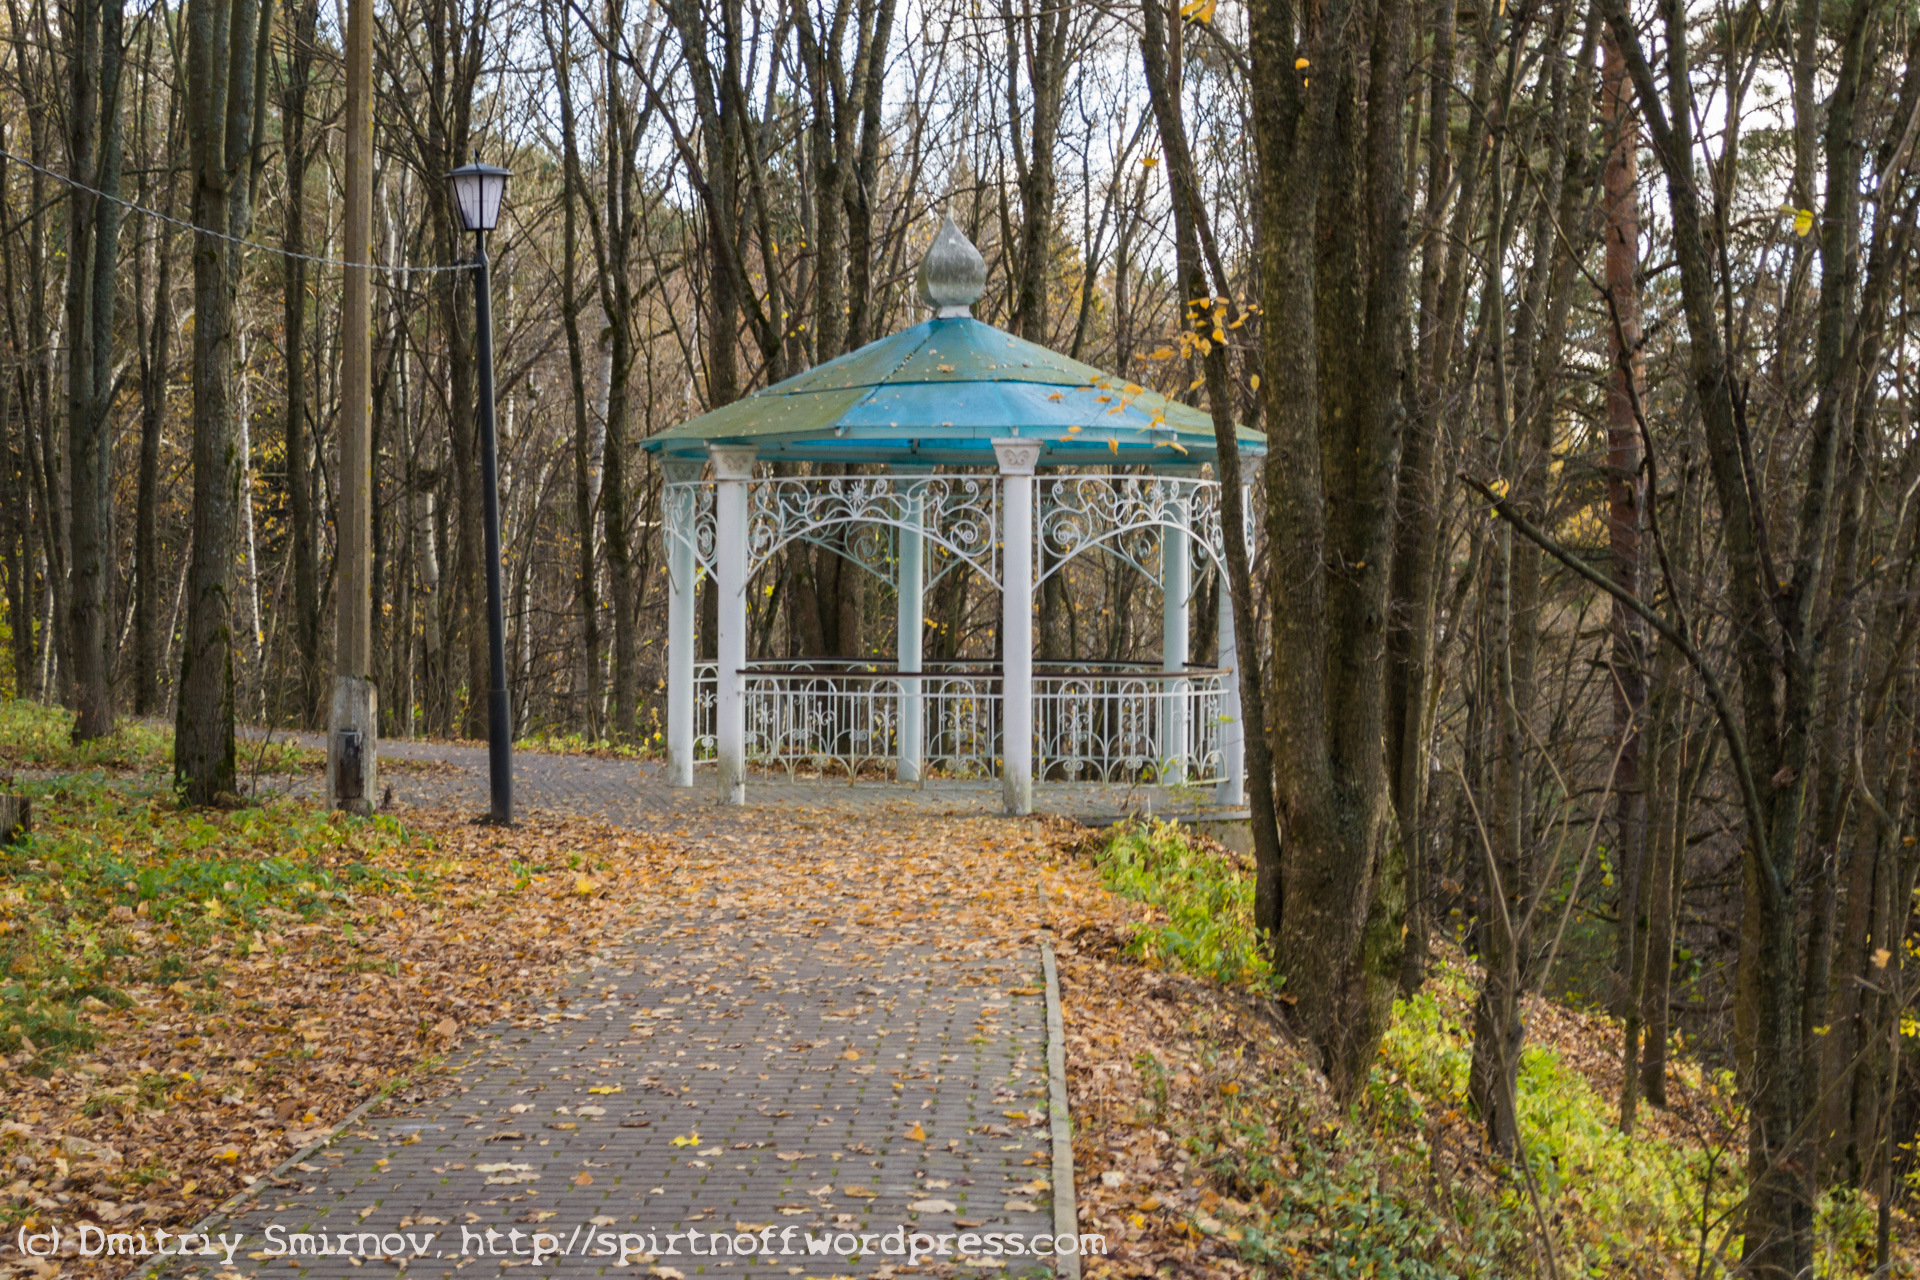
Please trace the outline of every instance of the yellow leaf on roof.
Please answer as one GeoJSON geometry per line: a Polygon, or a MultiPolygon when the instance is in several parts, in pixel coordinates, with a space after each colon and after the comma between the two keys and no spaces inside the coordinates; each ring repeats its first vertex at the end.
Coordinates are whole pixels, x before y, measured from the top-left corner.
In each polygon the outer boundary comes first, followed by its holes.
{"type": "Polygon", "coordinates": [[[1110,438],[1108,442],[1111,453],[1117,456],[1119,451],[1117,439],[1110,438]]]}

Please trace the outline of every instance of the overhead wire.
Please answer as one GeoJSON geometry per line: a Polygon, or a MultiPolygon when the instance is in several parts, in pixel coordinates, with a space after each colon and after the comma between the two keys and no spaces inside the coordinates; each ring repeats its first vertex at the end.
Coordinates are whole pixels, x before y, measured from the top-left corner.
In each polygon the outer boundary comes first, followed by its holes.
{"type": "Polygon", "coordinates": [[[280,247],[209,229],[90,186],[0,148],[0,160],[14,163],[75,189],[115,203],[131,211],[200,235],[293,260],[299,260],[332,267],[362,269],[400,274],[468,271],[475,268],[471,262],[441,265],[358,263],[317,255],[298,253],[280,247]]]}

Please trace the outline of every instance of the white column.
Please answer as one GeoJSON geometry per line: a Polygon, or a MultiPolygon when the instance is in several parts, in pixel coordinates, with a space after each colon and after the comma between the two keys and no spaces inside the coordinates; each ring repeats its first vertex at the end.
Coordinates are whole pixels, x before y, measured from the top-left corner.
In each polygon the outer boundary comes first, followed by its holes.
{"type": "Polygon", "coordinates": [[[1034,545],[1033,478],[1040,451],[1040,442],[1020,439],[993,440],[1002,479],[1001,503],[1003,524],[1000,569],[1003,600],[1002,761],[1004,811],[1009,815],[1024,815],[1032,812],[1033,677],[1032,672],[1032,586],[1034,545]]]}
{"type": "MultiPolygon", "coordinates": [[[[902,672],[919,672],[923,660],[924,584],[924,544],[925,488],[921,478],[932,471],[932,467],[895,465],[890,468],[897,478],[901,518],[897,572],[897,667],[902,672]]],[[[899,680],[897,731],[897,777],[902,782],[921,781],[923,746],[921,681],[914,678],[899,680]]]]}
{"type": "MultiPolygon", "coordinates": [[[[669,785],[691,788],[694,780],[695,628],[697,584],[695,579],[698,497],[693,489],[668,489],[664,496],[665,544],[669,574],[667,751],[669,785]]],[[[669,486],[699,481],[705,463],[700,459],[666,458],[662,465],[664,481],[669,486]]]]}
{"type": "Polygon", "coordinates": [[[1222,775],[1215,789],[1215,803],[1237,809],[1245,804],[1244,734],[1238,676],[1238,660],[1233,601],[1225,566],[1218,565],[1218,618],[1219,656],[1217,665],[1225,671],[1219,701],[1219,745],[1222,761],[1222,775]]]}
{"type": "MultiPolygon", "coordinates": [[[[1239,809],[1246,804],[1245,777],[1245,740],[1246,728],[1241,694],[1239,657],[1237,647],[1236,604],[1231,593],[1231,585],[1224,561],[1216,567],[1219,574],[1218,604],[1219,666],[1226,670],[1220,702],[1222,721],[1220,735],[1223,775],[1216,787],[1216,804],[1239,809]]],[[[1250,486],[1242,484],[1242,514],[1250,512],[1250,486]]],[[[1236,536],[1237,531],[1223,528],[1223,538],[1236,536]]],[[[1248,530],[1244,527],[1237,535],[1246,540],[1248,530]]]]}
{"type": "MultiPolygon", "coordinates": [[[[1192,512],[1188,492],[1179,482],[1198,474],[1196,468],[1161,468],[1161,473],[1176,486],[1172,503],[1179,524],[1162,526],[1161,584],[1163,588],[1163,671],[1174,676],[1183,675],[1189,658],[1189,614],[1191,585],[1189,520],[1192,512]]],[[[1159,752],[1162,770],[1161,784],[1176,784],[1185,780],[1188,770],[1188,724],[1187,681],[1171,678],[1165,681],[1159,752]]]]}
{"type": "Polygon", "coordinates": [[[716,733],[721,803],[744,804],[746,779],[744,680],[745,671],[748,491],[755,455],[754,447],[713,445],[709,447],[716,483],[716,541],[714,565],[718,603],[716,733]]]}

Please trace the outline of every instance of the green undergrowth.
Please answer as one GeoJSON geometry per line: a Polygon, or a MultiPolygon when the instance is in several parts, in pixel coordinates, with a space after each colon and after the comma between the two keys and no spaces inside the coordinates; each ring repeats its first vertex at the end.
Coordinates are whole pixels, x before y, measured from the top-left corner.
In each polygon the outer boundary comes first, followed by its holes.
{"type": "Polygon", "coordinates": [[[217,1003],[220,956],[258,950],[285,929],[324,918],[355,903],[358,894],[430,893],[431,865],[424,859],[398,856],[432,847],[390,817],[355,818],[286,799],[230,809],[183,808],[166,776],[95,768],[16,782],[32,804],[33,832],[0,849],[0,1056],[33,1050],[32,1068],[48,1069],[95,1042],[86,1013],[127,1003],[126,989],[142,984],[187,985],[217,1003]]]}
{"type": "MultiPolygon", "coordinates": [[[[1702,1275],[1721,1274],[1713,1252],[1731,1246],[1724,1225],[1744,1189],[1737,1120],[1721,1087],[1709,1081],[1699,1108],[1713,1118],[1710,1132],[1682,1141],[1645,1130],[1629,1136],[1618,1129],[1618,1104],[1571,1064],[1562,1048],[1532,1041],[1523,1047],[1517,1081],[1522,1159],[1486,1162],[1491,1178],[1478,1203],[1456,1196],[1456,1212],[1512,1220],[1539,1236],[1541,1217],[1553,1224],[1552,1246],[1574,1274],[1611,1275],[1667,1266],[1702,1275]]],[[[1426,1118],[1451,1112],[1473,1119],[1467,1086],[1472,1056],[1472,1012],[1479,975],[1460,961],[1444,960],[1434,966],[1423,989],[1398,1002],[1363,1105],[1386,1120],[1381,1132],[1390,1141],[1425,1140],[1426,1118]]]]}
{"type": "Polygon", "coordinates": [[[660,758],[664,751],[663,741],[657,733],[633,743],[617,742],[602,738],[591,739],[579,733],[563,733],[556,731],[535,732],[516,741],[515,750],[558,755],[588,755],[605,758],[636,759],[660,758]]]}
{"type": "Polygon", "coordinates": [[[1230,854],[1214,846],[1193,841],[1179,824],[1153,820],[1117,825],[1094,857],[1105,884],[1123,896],[1158,908],[1165,919],[1137,927],[1128,945],[1131,954],[1148,963],[1187,969],[1226,985],[1243,985],[1264,989],[1274,984],[1271,967],[1253,932],[1253,880],[1239,871],[1230,854]]]}
{"type": "MultiPolygon", "coordinates": [[[[26,700],[0,700],[0,760],[6,767],[56,771],[102,770],[119,773],[162,773],[172,770],[172,729],[154,722],[121,718],[111,734],[78,745],[72,742],[74,715],[71,711],[26,700]]],[[[237,768],[242,775],[287,773],[309,767],[321,759],[323,754],[285,742],[239,741],[237,768]]]]}
{"type": "MultiPolygon", "coordinates": [[[[1217,1044],[1211,1070],[1239,1073],[1205,1114],[1166,1112],[1153,1121],[1174,1128],[1224,1192],[1251,1206],[1249,1218],[1234,1226],[1200,1221],[1199,1229],[1231,1239],[1244,1259],[1270,1274],[1429,1280],[1434,1277],[1724,1275],[1740,1247],[1727,1225],[1743,1190],[1741,1130],[1725,1083],[1682,1063],[1707,1133],[1674,1122],[1625,1137],[1617,1129],[1617,1104],[1575,1066],[1595,1057],[1596,1045],[1527,1043],[1518,1082],[1525,1164],[1500,1160],[1484,1148],[1467,1093],[1477,972],[1462,959],[1441,958],[1422,990],[1399,1002],[1365,1090],[1343,1113],[1329,1115],[1298,1064],[1247,1073],[1240,1050],[1217,1044]]],[[[1164,918],[1135,928],[1128,949],[1142,960],[1259,993],[1278,987],[1252,929],[1252,876],[1229,855],[1174,824],[1151,822],[1116,827],[1092,855],[1106,885],[1123,896],[1155,906],[1164,918]]],[[[1855,1196],[1823,1198],[1818,1221],[1818,1276],[1857,1275],[1872,1258],[1872,1214],[1855,1196]]],[[[1137,1066],[1145,1078],[1158,1070],[1149,1057],[1137,1066]]],[[[1605,1024],[1582,1021],[1597,1038],[1605,1024]]]]}

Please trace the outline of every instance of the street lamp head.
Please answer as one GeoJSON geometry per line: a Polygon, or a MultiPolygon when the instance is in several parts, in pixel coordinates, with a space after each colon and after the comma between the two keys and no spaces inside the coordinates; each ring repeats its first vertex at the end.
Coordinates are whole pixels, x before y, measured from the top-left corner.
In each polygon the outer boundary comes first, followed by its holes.
{"type": "Polygon", "coordinates": [[[510,171],[475,161],[452,171],[446,175],[449,191],[463,229],[468,232],[491,232],[497,225],[501,203],[510,171]]]}

